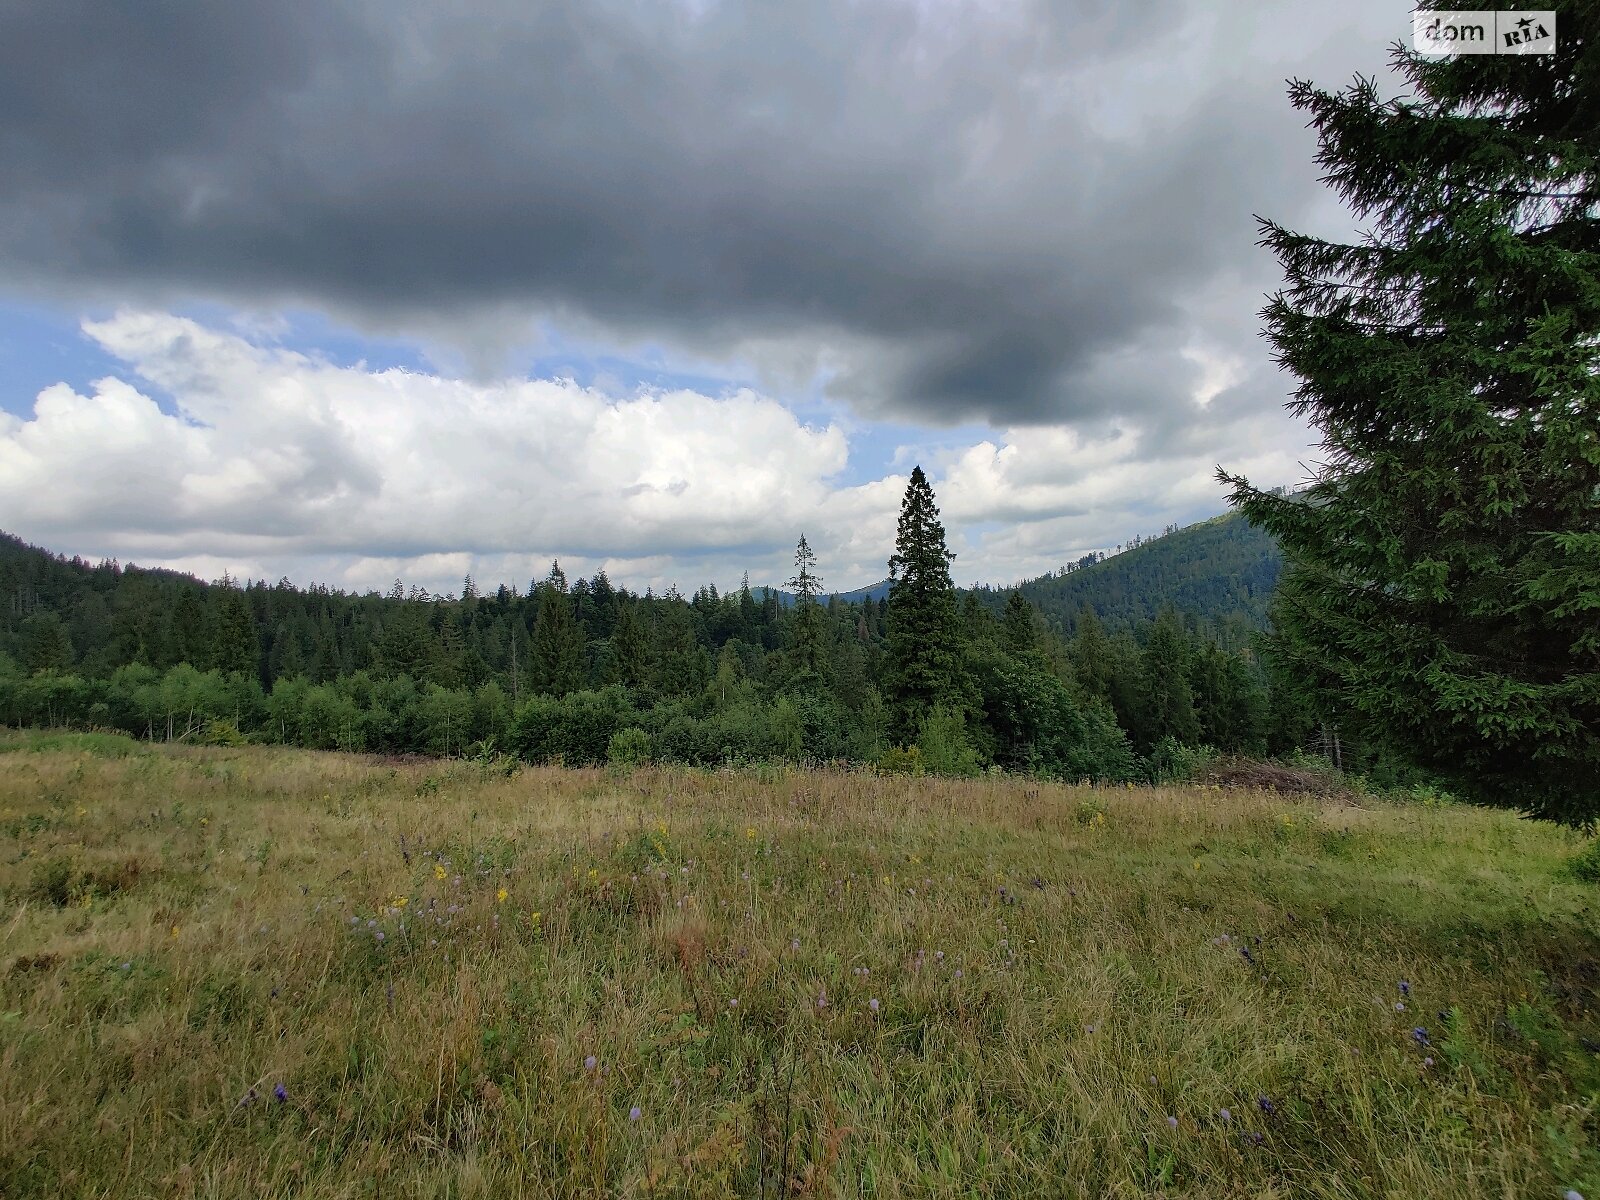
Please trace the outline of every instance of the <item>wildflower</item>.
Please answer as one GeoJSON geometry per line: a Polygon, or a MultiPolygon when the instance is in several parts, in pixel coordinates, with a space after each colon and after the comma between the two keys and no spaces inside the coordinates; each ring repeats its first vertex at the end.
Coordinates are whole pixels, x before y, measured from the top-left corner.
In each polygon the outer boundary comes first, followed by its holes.
{"type": "Polygon", "coordinates": [[[1394,1006],[1395,1012],[1401,1012],[1405,1011],[1406,1005],[1402,1002],[1396,1002],[1394,1006]]]}
{"type": "Polygon", "coordinates": [[[1260,1095],[1257,1099],[1257,1103],[1258,1107],[1263,1114],[1269,1117],[1276,1115],[1276,1104],[1265,1095],[1260,1095]]]}
{"type": "Polygon", "coordinates": [[[871,1011],[876,1014],[880,1008],[880,1002],[878,998],[874,997],[874,998],[869,999],[868,1006],[871,1011]]]}
{"type": "Polygon", "coordinates": [[[447,873],[442,864],[435,863],[433,870],[434,877],[438,880],[442,881],[447,877],[447,873]]]}
{"type": "Polygon", "coordinates": [[[738,1007],[739,1002],[737,998],[730,998],[729,1003],[729,1009],[735,1009],[738,1007]]]}
{"type": "Polygon", "coordinates": [[[954,971],[954,976],[957,980],[963,978],[964,972],[959,968],[954,971]]]}
{"type": "Polygon", "coordinates": [[[1263,1134],[1257,1131],[1253,1131],[1245,1135],[1247,1141],[1254,1146],[1259,1146],[1263,1144],[1265,1139],[1263,1134]]]}
{"type": "Polygon", "coordinates": [[[274,1086],[273,1094],[276,1101],[281,1104],[286,1102],[288,1098],[287,1090],[283,1084],[280,1082],[274,1086]]]}
{"type": "Polygon", "coordinates": [[[1156,1076],[1152,1075],[1149,1078],[1149,1082],[1151,1086],[1157,1086],[1157,1080],[1156,1076]]]}
{"type": "Polygon", "coordinates": [[[385,933],[381,930],[375,931],[375,940],[380,943],[385,940],[385,933]]]}
{"type": "Polygon", "coordinates": [[[248,1107],[254,1104],[258,1096],[256,1089],[252,1086],[239,1102],[239,1107],[248,1107]]]}
{"type": "Polygon", "coordinates": [[[636,1122],[640,1120],[643,1112],[639,1106],[633,1106],[630,1110],[628,1115],[630,1122],[636,1122]]]}
{"type": "Polygon", "coordinates": [[[503,886],[498,889],[496,896],[497,903],[504,904],[509,896],[508,890],[503,886]]]}
{"type": "Polygon", "coordinates": [[[1432,1067],[1434,1064],[1434,1060],[1431,1055],[1424,1058],[1423,1063],[1424,1067],[1432,1067]]]}
{"type": "Polygon", "coordinates": [[[752,827],[747,827],[745,831],[745,836],[747,840],[753,840],[756,836],[756,830],[752,827]]]}
{"type": "Polygon", "coordinates": [[[1575,1190],[1569,1189],[1564,1194],[1563,1200],[1584,1200],[1583,1195],[1575,1190]]]}
{"type": "Polygon", "coordinates": [[[1232,1117],[1232,1113],[1226,1108],[1219,1110],[1219,1119],[1225,1123],[1231,1123],[1232,1117]]]}
{"type": "Polygon", "coordinates": [[[1411,989],[1408,981],[1403,979],[1398,982],[1398,989],[1402,995],[1409,996],[1411,989]]]}
{"type": "Polygon", "coordinates": [[[586,1071],[593,1071],[597,1065],[597,1058],[593,1055],[587,1055],[583,1061],[583,1066],[586,1071]]]}
{"type": "Polygon", "coordinates": [[[1179,1126],[1178,1118],[1174,1115],[1169,1115],[1166,1119],[1169,1127],[1173,1130],[1177,1130],[1179,1126]]]}
{"type": "Polygon", "coordinates": [[[1421,1027],[1415,1027],[1411,1032],[1411,1036],[1414,1042],[1420,1047],[1426,1047],[1429,1043],[1429,1036],[1425,1028],[1421,1027]]]}
{"type": "Polygon", "coordinates": [[[790,945],[791,951],[798,952],[800,948],[800,941],[797,939],[792,939],[790,945]]]}

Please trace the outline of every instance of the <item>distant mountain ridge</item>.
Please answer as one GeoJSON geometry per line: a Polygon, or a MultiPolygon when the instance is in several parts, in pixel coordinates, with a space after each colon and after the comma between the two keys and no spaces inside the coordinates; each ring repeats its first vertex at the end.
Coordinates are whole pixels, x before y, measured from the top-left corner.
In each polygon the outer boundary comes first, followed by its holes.
{"type": "MultiPolygon", "coordinates": [[[[1269,600],[1282,571],[1283,556],[1271,535],[1252,526],[1237,514],[1227,513],[1150,538],[1136,540],[1129,548],[1101,556],[1090,556],[1071,566],[1004,589],[986,586],[957,590],[976,594],[985,607],[998,614],[1012,591],[1019,590],[1052,628],[1070,637],[1084,604],[1092,607],[1104,625],[1116,628],[1138,627],[1169,606],[1183,614],[1191,624],[1230,646],[1242,645],[1267,624],[1269,600]]],[[[891,581],[836,594],[840,600],[855,603],[887,597],[891,581]]],[[[772,590],[786,607],[796,598],[785,590],[762,587],[751,590],[760,598],[772,590]]]]}
{"type": "Polygon", "coordinates": [[[1231,512],[1143,541],[1128,549],[1005,589],[978,589],[981,600],[998,613],[1012,590],[1019,590],[1053,629],[1070,636],[1085,605],[1092,607],[1100,620],[1110,627],[1134,627],[1152,619],[1165,607],[1175,608],[1195,626],[1227,645],[1244,645],[1255,631],[1267,627],[1270,598],[1283,570],[1283,557],[1274,537],[1231,512]]]}

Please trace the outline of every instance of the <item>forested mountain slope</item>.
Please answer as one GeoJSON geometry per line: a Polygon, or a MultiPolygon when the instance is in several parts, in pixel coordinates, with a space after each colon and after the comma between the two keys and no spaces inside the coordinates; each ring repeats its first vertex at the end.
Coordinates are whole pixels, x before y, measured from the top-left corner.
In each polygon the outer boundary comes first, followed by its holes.
{"type": "MultiPolygon", "coordinates": [[[[1245,644],[1253,632],[1266,627],[1268,602],[1282,570],[1282,557],[1274,538],[1231,513],[1143,541],[1101,559],[1091,556],[1061,571],[1020,584],[1020,591],[1054,631],[1071,636],[1084,605],[1092,606],[1105,626],[1116,629],[1140,627],[1171,606],[1199,629],[1232,648],[1245,644]]],[[[992,611],[1000,612],[1011,589],[979,589],[979,597],[992,611]]]]}

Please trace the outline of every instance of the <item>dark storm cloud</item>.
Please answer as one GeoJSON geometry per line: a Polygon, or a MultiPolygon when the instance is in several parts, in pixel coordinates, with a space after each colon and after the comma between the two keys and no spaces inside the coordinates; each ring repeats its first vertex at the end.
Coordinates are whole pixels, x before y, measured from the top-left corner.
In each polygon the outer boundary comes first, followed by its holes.
{"type": "Polygon", "coordinates": [[[1228,261],[1253,253],[1249,211],[1289,203],[1282,158],[1298,123],[1281,100],[1280,71],[1162,92],[1159,31],[1181,28],[1186,15],[1173,0],[1148,5],[812,0],[744,4],[614,0],[463,6],[261,0],[238,2],[0,4],[0,282],[100,296],[196,292],[244,303],[311,302],[382,320],[471,321],[475,312],[511,310],[712,355],[777,345],[830,347],[831,390],[869,412],[943,421],[1041,422],[1093,418],[1130,401],[1073,385],[1107,355],[1182,326],[1177,301],[1228,261]]]}

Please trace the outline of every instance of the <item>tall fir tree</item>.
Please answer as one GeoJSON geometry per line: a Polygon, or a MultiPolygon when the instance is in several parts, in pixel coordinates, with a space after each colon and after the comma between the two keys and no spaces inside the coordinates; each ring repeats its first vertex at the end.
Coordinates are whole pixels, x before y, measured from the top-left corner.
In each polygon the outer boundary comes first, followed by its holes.
{"type": "Polygon", "coordinates": [[[550,577],[537,589],[538,608],[533,628],[531,654],[534,683],[539,690],[561,697],[583,687],[584,645],[582,632],[574,619],[571,600],[566,591],[564,578],[557,563],[552,565],[550,577]]]}
{"type": "Polygon", "coordinates": [[[785,583],[795,598],[792,628],[791,658],[796,682],[815,684],[821,681],[827,656],[825,614],[818,600],[823,580],[815,573],[816,558],[802,532],[795,553],[795,575],[785,583]]]}
{"type": "Polygon", "coordinates": [[[1322,433],[1325,463],[1302,499],[1280,498],[1223,473],[1246,516],[1276,535],[1292,562],[1276,605],[1274,655],[1340,721],[1477,799],[1582,826],[1600,814],[1600,321],[1600,6],[1586,0],[1564,7],[1554,54],[1426,60],[1399,48],[1393,61],[1412,98],[1384,101],[1371,79],[1332,93],[1295,81],[1289,96],[1316,128],[1325,178],[1369,229],[1354,245],[1322,240],[1262,221],[1263,241],[1278,256],[1287,281],[1262,314],[1279,362],[1301,379],[1290,408],[1322,433]]]}
{"type": "Polygon", "coordinates": [[[610,683],[618,683],[635,690],[642,688],[648,680],[648,642],[639,620],[637,600],[624,600],[618,602],[606,659],[606,680],[610,683]]]}
{"type": "Polygon", "coordinates": [[[255,624],[243,594],[229,579],[213,589],[213,608],[211,626],[214,632],[211,645],[212,659],[210,665],[226,673],[238,672],[252,678],[258,676],[260,651],[255,624]]]}
{"type": "Polygon", "coordinates": [[[1036,637],[1034,625],[1034,609],[1018,588],[1012,591],[1005,607],[1002,625],[1003,639],[1006,647],[1013,655],[1021,657],[1030,653],[1036,648],[1036,637]]]}
{"type": "Polygon", "coordinates": [[[1154,623],[1140,659],[1140,679],[1136,712],[1138,717],[1133,733],[1136,747],[1147,752],[1168,736],[1183,745],[1199,742],[1200,728],[1189,678],[1191,669],[1189,639],[1176,612],[1169,608],[1163,610],[1154,623]]]}
{"type": "Polygon", "coordinates": [[[969,701],[967,684],[962,671],[956,601],[949,565],[954,556],[948,549],[932,490],[919,464],[911,474],[898,521],[895,552],[889,561],[890,585],[888,598],[886,683],[892,718],[892,735],[905,744],[917,739],[924,718],[939,704],[964,710],[969,701]]]}

